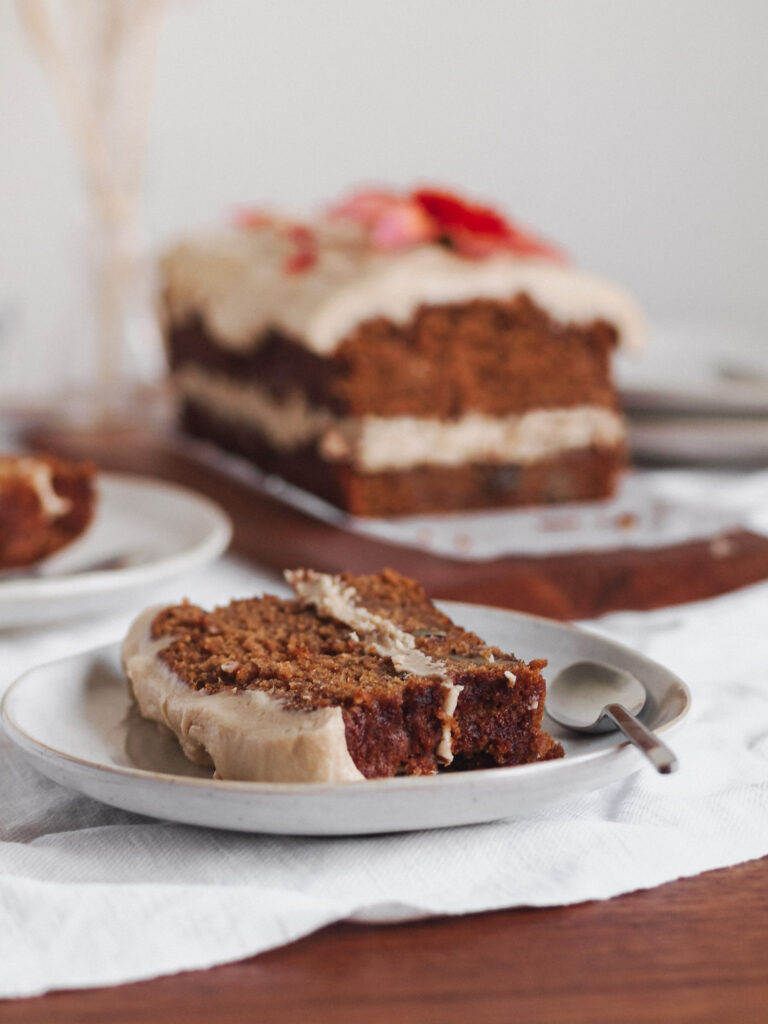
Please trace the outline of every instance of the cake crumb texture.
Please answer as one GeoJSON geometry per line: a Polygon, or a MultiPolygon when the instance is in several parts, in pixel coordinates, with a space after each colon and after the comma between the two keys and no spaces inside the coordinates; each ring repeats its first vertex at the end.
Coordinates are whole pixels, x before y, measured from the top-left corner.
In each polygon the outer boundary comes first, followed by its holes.
{"type": "Polygon", "coordinates": [[[31,565],[63,548],[84,533],[92,521],[96,501],[95,468],[91,463],[75,463],[42,454],[38,455],[0,455],[0,569],[31,565]]]}
{"type": "Polygon", "coordinates": [[[210,694],[258,689],[278,699],[283,706],[300,713],[326,707],[341,707],[348,751],[357,768],[366,778],[528,763],[563,756],[562,747],[541,730],[545,691],[542,659],[527,663],[490,645],[457,625],[435,607],[417,582],[389,570],[361,577],[346,573],[330,578],[361,608],[407,634],[416,649],[441,670],[426,676],[396,670],[392,660],[376,652],[373,633],[357,632],[346,623],[317,611],[300,598],[286,599],[273,596],[237,600],[208,612],[188,602],[161,610],[151,621],[152,639],[165,642],[157,656],[186,687],[210,694]],[[440,752],[447,732],[453,752],[449,766],[440,752]],[[459,693],[454,710],[449,709],[448,695],[459,693]]]}
{"type": "MultiPolygon", "coordinates": [[[[477,415],[493,419],[549,411],[604,410],[621,417],[609,366],[617,341],[615,328],[600,319],[587,324],[559,324],[523,293],[507,301],[480,299],[461,304],[422,305],[410,322],[398,324],[380,317],[361,324],[331,356],[323,359],[277,329],[255,338],[247,351],[232,352],[218,345],[208,326],[197,317],[169,325],[167,344],[172,373],[180,379],[193,366],[216,380],[256,385],[278,407],[300,395],[314,415],[344,423],[393,422],[402,417],[449,425],[477,415]]],[[[568,449],[525,462],[498,457],[370,470],[357,465],[354,453],[328,441],[340,431],[330,427],[316,439],[290,446],[277,442],[229,406],[217,409],[196,395],[185,395],[181,403],[181,423],[188,433],[208,439],[356,515],[381,516],[482,508],[513,507],[604,499],[613,494],[628,459],[625,437],[568,449]]]]}

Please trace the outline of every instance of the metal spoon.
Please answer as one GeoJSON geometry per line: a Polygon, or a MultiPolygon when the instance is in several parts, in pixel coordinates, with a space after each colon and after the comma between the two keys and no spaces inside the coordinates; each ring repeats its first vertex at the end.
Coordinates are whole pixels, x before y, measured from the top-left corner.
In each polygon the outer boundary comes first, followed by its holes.
{"type": "Polygon", "coordinates": [[[635,717],[642,710],[647,698],[645,687],[635,676],[628,672],[603,663],[583,661],[572,664],[559,672],[547,686],[546,711],[553,720],[566,728],[578,731],[597,733],[610,731],[618,727],[632,743],[638,747],[659,772],[666,774],[677,770],[678,762],[672,751],[635,717]]]}

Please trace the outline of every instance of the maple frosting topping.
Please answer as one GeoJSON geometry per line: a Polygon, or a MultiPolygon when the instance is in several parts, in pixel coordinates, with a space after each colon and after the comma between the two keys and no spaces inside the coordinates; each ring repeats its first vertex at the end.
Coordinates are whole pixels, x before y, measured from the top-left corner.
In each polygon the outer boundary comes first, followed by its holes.
{"type": "Polygon", "coordinates": [[[222,346],[237,351],[251,348],[265,331],[278,328],[320,356],[329,356],[358,325],[377,316],[406,323],[420,305],[460,302],[478,298],[509,300],[522,291],[557,320],[584,323],[603,318],[616,325],[620,344],[631,350],[643,347],[645,331],[643,319],[631,296],[616,284],[566,265],[558,251],[511,224],[497,212],[444,192],[421,189],[405,194],[380,191],[360,192],[312,222],[300,223],[249,210],[239,217],[239,229],[189,240],[176,246],[164,259],[165,299],[171,316],[178,321],[193,315],[203,318],[222,346]]]}
{"type": "Polygon", "coordinates": [[[541,258],[495,255],[483,260],[468,260],[436,245],[421,246],[405,253],[389,254],[334,246],[320,249],[315,265],[302,274],[287,274],[281,269],[289,249],[268,227],[252,233],[238,232],[181,243],[164,258],[165,298],[171,315],[178,321],[195,314],[203,319],[222,346],[237,351],[251,348],[262,333],[271,328],[280,329],[318,355],[329,356],[359,324],[378,316],[400,323],[407,322],[420,305],[468,301],[475,298],[508,299],[523,291],[558,321],[584,323],[603,318],[616,325],[620,344],[633,351],[644,345],[645,325],[639,309],[626,291],[612,282],[541,258]]]}

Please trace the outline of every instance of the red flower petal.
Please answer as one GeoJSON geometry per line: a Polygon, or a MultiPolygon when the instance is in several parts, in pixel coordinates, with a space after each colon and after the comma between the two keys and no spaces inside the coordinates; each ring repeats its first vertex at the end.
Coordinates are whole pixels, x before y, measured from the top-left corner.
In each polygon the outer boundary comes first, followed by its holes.
{"type": "Polygon", "coordinates": [[[422,189],[413,193],[413,199],[432,217],[435,222],[449,234],[454,229],[463,229],[471,233],[498,238],[507,238],[511,229],[504,218],[490,208],[470,204],[449,193],[435,190],[422,189]]]}
{"type": "Polygon", "coordinates": [[[285,234],[291,243],[300,248],[315,248],[317,244],[315,232],[307,225],[303,224],[291,224],[285,227],[285,234]]]}
{"type": "Polygon", "coordinates": [[[298,250],[287,257],[283,264],[283,272],[290,275],[306,272],[312,268],[317,262],[317,252],[314,250],[298,250]]]}
{"type": "Polygon", "coordinates": [[[514,226],[492,208],[471,204],[448,192],[436,190],[422,189],[413,193],[414,200],[431,216],[438,227],[438,233],[443,235],[460,254],[473,258],[483,258],[501,250],[521,255],[540,256],[564,262],[564,255],[557,249],[514,226]]]}
{"type": "Polygon", "coordinates": [[[282,226],[282,233],[293,247],[293,251],[287,256],[283,264],[283,271],[287,274],[296,274],[304,272],[310,269],[316,264],[318,259],[317,238],[315,232],[307,225],[299,223],[289,223],[282,226]]]}

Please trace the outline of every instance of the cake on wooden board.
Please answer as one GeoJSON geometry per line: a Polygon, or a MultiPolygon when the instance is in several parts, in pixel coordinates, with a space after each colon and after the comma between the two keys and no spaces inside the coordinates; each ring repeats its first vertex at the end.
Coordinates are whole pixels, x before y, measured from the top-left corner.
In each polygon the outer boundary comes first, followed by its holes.
{"type": "Polygon", "coordinates": [[[168,357],[186,431],[213,441],[356,515],[384,515],[596,499],[611,495],[626,458],[626,430],[611,375],[611,359],[617,343],[636,349],[643,344],[644,324],[635,303],[621,287],[568,266],[558,252],[515,227],[496,212],[432,189],[406,194],[362,192],[308,225],[250,212],[229,232],[182,242],[162,262],[162,305],[168,357]]]}
{"type": "Polygon", "coordinates": [[[563,756],[562,747],[540,728],[545,699],[544,661],[522,662],[459,627],[431,603],[417,582],[388,570],[371,576],[329,575],[299,569],[286,574],[297,596],[289,600],[268,596],[237,601],[209,612],[188,603],[146,610],[133,624],[123,644],[123,664],[141,715],[171,728],[191,761],[214,766],[219,778],[255,781],[337,781],[531,763],[563,756]]]}
{"type": "Polygon", "coordinates": [[[96,497],[94,466],[86,463],[75,463],[47,455],[6,455],[0,455],[0,570],[31,565],[60,550],[83,534],[92,520],[96,497]]]}

